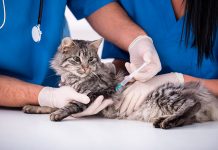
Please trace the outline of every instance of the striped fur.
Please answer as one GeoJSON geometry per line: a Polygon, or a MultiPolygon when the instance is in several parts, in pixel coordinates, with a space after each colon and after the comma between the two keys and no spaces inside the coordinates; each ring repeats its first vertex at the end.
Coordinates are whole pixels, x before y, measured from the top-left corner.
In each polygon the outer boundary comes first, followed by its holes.
{"type": "MultiPolygon", "coordinates": [[[[74,88],[78,92],[87,94],[90,98],[91,102],[100,95],[104,95],[105,98],[113,98],[114,104],[104,109],[101,113],[104,117],[111,118],[127,119],[144,121],[148,122],[152,122],[155,127],[166,129],[178,126],[199,122],[218,120],[218,99],[207,89],[199,83],[193,82],[182,85],[176,85],[172,83],[169,83],[162,85],[150,93],[139,109],[128,116],[119,113],[121,101],[120,100],[121,93],[115,93],[115,86],[124,78],[124,74],[117,74],[112,64],[103,64],[100,60],[97,54],[97,51],[100,41],[92,41],[72,40],[68,38],[63,40],[56,55],[51,63],[52,67],[61,78],[60,86],[68,85],[74,88]],[[90,70],[87,74],[82,71],[82,66],[87,66],[88,65],[90,70]],[[94,62],[89,62],[89,58],[95,58],[94,62]],[[79,57],[80,63],[76,62],[79,57]]],[[[78,103],[69,103],[68,105],[60,109],[39,108],[28,106],[24,107],[24,111],[28,113],[43,113],[43,109],[45,113],[53,112],[50,117],[52,121],[59,121],[74,113],[80,112],[87,108],[90,104],[86,105],[78,103]]]]}

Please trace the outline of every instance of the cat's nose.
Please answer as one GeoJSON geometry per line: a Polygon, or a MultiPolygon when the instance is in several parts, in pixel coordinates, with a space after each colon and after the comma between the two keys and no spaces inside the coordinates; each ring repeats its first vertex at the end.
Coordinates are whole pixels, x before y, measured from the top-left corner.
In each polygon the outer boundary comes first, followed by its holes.
{"type": "Polygon", "coordinates": [[[87,67],[85,67],[82,69],[86,72],[89,68],[87,67]]]}
{"type": "Polygon", "coordinates": [[[88,68],[90,66],[87,64],[82,64],[81,67],[84,68],[88,68]]]}
{"type": "Polygon", "coordinates": [[[88,66],[82,66],[82,70],[83,68],[84,72],[86,72],[90,69],[89,68],[88,66]]]}

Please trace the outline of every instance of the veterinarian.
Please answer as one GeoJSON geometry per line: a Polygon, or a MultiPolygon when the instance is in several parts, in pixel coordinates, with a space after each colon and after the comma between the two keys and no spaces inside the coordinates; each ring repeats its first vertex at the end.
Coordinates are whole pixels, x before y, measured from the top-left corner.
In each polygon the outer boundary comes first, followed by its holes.
{"type": "MultiPolygon", "coordinates": [[[[120,66],[130,59],[130,63],[126,63],[126,69],[130,73],[141,66],[146,61],[150,61],[150,64],[146,67],[137,75],[135,77],[136,82],[123,92],[123,99],[120,113],[129,114],[138,108],[144,101],[146,96],[153,90],[162,84],[169,82],[177,84],[183,84],[192,81],[199,81],[216,95],[218,95],[218,22],[218,0],[212,0],[148,0],[119,0],[118,2],[127,13],[129,17],[145,31],[147,35],[142,34],[135,39],[129,46],[127,50],[125,46],[122,47],[119,40],[115,41],[104,34],[106,38],[117,44],[120,48],[106,41],[104,45],[102,58],[115,58],[115,65],[120,66]],[[151,79],[157,72],[160,74],[151,79]],[[161,65],[158,63],[160,58],[161,65]]],[[[104,23],[109,25],[109,22],[116,22],[116,18],[110,18],[104,23]]],[[[119,29],[123,30],[126,26],[121,26],[119,29]]],[[[119,37],[120,32],[114,34],[119,37]]],[[[130,27],[127,33],[131,32],[130,27]]],[[[106,26],[102,26],[107,31],[106,26]]],[[[94,24],[98,24],[101,22],[97,22],[94,24]]],[[[93,17],[98,14],[94,14],[93,17]]],[[[123,37],[121,37],[127,39],[129,38],[123,37]]]]}
{"type": "MultiPolygon", "coordinates": [[[[83,3],[79,0],[59,1],[55,0],[50,3],[44,0],[42,17],[38,14],[41,5],[39,0],[30,1],[24,0],[18,3],[6,1],[5,6],[7,14],[7,18],[4,25],[4,15],[0,12],[0,20],[3,20],[3,26],[0,31],[0,106],[4,106],[15,107],[29,104],[54,107],[61,107],[71,100],[75,100],[85,103],[89,103],[89,98],[85,95],[79,94],[69,87],[54,88],[55,77],[53,72],[49,69],[49,61],[54,55],[62,37],[64,22],[64,12],[66,4],[78,19],[86,17],[95,30],[108,40],[105,44],[103,54],[103,58],[116,58],[115,64],[121,66],[124,61],[128,61],[128,52],[130,55],[130,64],[126,64],[126,68],[130,73],[140,66],[145,60],[150,62],[135,78],[137,81],[123,93],[122,113],[129,113],[135,109],[143,102],[142,99],[149,93],[149,89],[155,88],[158,84],[168,82],[182,83],[201,79],[208,88],[218,93],[216,88],[217,80],[217,59],[202,59],[213,51],[215,57],[217,54],[217,40],[210,35],[203,32],[203,35],[190,32],[190,40],[196,35],[202,42],[196,41],[197,45],[191,47],[192,41],[187,43],[187,47],[185,46],[184,39],[180,40],[185,10],[178,1],[174,0],[155,0],[151,1],[145,0],[122,0],[118,1],[110,0],[83,0],[83,3]],[[31,31],[38,22],[41,26],[36,26],[37,32],[39,28],[42,32],[42,37],[31,35],[31,31]],[[156,75],[160,70],[162,75],[149,79],[156,75]],[[212,47],[211,40],[214,42],[212,47]],[[197,63],[202,64],[198,67],[197,63]],[[180,72],[178,73],[169,73],[171,72],[180,72]],[[40,42],[34,43],[39,40],[40,42]],[[199,55],[199,60],[197,61],[199,55]]],[[[112,103],[111,99],[103,101],[103,97],[99,97],[86,111],[74,116],[93,115],[112,103]]],[[[206,26],[200,26],[200,31],[210,31],[214,28],[209,28],[211,24],[203,24],[206,26]]],[[[203,15],[201,22],[207,21],[209,17],[205,17],[204,13],[195,12],[198,16],[203,15]]],[[[212,14],[211,11],[217,12],[210,5],[208,9],[210,10],[208,15],[214,15],[212,23],[215,19],[216,14],[212,14]]],[[[216,3],[216,0],[210,1],[207,3],[211,2],[216,3]]],[[[195,2],[204,3],[199,0],[195,2]]],[[[190,24],[193,22],[186,22],[190,24]]]]}
{"type": "MultiPolygon", "coordinates": [[[[118,3],[113,0],[72,0],[64,1],[55,0],[51,1],[43,0],[30,0],[12,1],[0,0],[0,106],[13,107],[21,107],[27,104],[54,107],[58,108],[62,107],[72,100],[87,103],[91,100],[86,95],[80,94],[70,87],[65,87],[57,88],[58,79],[53,71],[49,67],[49,62],[53,57],[63,37],[63,29],[65,25],[65,19],[64,17],[65,7],[68,6],[74,15],[79,19],[86,17],[92,26],[101,34],[110,41],[114,43],[123,49],[127,50],[130,44],[140,35],[145,35],[144,30],[134,23],[127,15],[118,3]]],[[[104,97],[100,96],[90,106],[87,110],[79,114],[75,115],[76,117],[90,115],[97,113],[112,103],[111,99],[103,101],[104,97]]],[[[160,70],[160,63],[157,54],[151,56],[156,58],[153,71],[153,76],[160,70]]]]}

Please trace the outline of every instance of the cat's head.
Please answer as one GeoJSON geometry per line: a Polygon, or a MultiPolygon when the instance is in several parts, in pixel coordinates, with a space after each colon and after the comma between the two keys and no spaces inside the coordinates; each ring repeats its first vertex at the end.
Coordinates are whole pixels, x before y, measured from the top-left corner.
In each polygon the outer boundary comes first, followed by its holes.
{"type": "Polygon", "coordinates": [[[100,45],[102,41],[102,39],[94,41],[74,40],[68,37],[63,39],[58,49],[58,51],[51,63],[52,68],[56,71],[58,75],[60,75],[64,73],[68,73],[72,74],[81,78],[85,77],[91,74],[96,71],[98,67],[101,63],[100,59],[98,56],[97,52],[100,45]]]}

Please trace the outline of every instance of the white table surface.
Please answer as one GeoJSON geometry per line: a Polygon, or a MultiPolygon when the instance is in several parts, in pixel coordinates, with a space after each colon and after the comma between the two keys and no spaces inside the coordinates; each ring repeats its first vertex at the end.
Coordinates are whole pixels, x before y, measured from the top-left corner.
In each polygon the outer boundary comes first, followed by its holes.
{"type": "Polygon", "coordinates": [[[121,150],[166,150],[218,150],[218,122],[212,122],[187,126],[168,130],[156,129],[149,123],[135,121],[119,120],[114,120],[98,118],[86,118],[74,120],[69,118],[61,122],[51,122],[48,115],[35,115],[25,114],[18,110],[0,108],[0,150],[54,150],[81,150],[85,149],[90,150],[112,150],[116,149],[121,150]]]}

